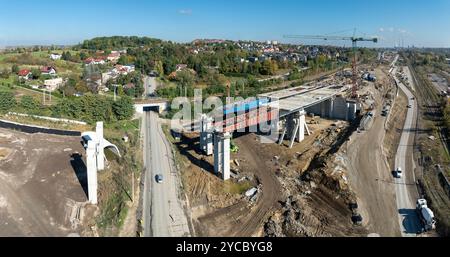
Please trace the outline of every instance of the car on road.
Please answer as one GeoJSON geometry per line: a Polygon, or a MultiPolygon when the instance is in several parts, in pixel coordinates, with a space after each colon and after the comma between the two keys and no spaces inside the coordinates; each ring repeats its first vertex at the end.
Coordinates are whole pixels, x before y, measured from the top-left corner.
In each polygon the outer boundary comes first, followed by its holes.
{"type": "Polygon", "coordinates": [[[161,184],[163,181],[163,175],[161,174],[159,174],[155,176],[155,179],[157,183],[161,184]]]}
{"type": "Polygon", "coordinates": [[[154,78],[159,77],[159,73],[155,71],[153,71],[149,73],[149,76],[154,78]]]}
{"type": "Polygon", "coordinates": [[[402,172],[403,174],[402,169],[403,168],[399,167],[395,170],[394,175],[396,178],[401,178],[402,176],[402,172]]]}

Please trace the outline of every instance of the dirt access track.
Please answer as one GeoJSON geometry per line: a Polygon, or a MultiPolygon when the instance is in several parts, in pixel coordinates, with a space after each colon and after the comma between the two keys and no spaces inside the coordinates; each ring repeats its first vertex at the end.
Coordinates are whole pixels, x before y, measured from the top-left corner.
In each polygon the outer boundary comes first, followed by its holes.
{"type": "Polygon", "coordinates": [[[71,236],[80,234],[81,221],[85,213],[84,208],[87,198],[82,186],[86,180],[83,174],[76,174],[74,167],[82,163],[81,158],[71,158],[76,153],[84,153],[78,137],[55,136],[44,134],[27,134],[0,128],[0,236],[71,236]]]}

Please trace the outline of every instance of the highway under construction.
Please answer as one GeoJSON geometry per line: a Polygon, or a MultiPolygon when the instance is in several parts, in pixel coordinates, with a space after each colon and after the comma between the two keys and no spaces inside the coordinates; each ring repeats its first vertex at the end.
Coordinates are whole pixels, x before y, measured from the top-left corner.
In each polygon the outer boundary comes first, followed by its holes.
{"type": "Polygon", "coordinates": [[[407,111],[414,112],[414,108],[407,110],[403,87],[398,87],[392,74],[398,58],[395,54],[386,54],[384,64],[368,64],[362,65],[360,74],[371,73],[376,80],[360,80],[357,100],[353,96],[353,81],[338,72],[319,82],[311,82],[298,87],[284,89],[261,94],[256,98],[227,105],[218,111],[215,116],[203,116],[199,122],[200,132],[184,131],[179,138],[173,140],[182,170],[182,179],[189,205],[188,215],[196,234],[206,236],[280,236],[284,235],[307,236],[371,235],[396,236],[418,234],[421,226],[419,218],[415,213],[415,201],[420,197],[415,190],[412,165],[408,164],[412,151],[410,147],[395,149],[405,144],[400,142],[400,137],[412,137],[398,133],[396,127],[401,126],[407,111]],[[404,165],[405,175],[400,182],[391,174],[400,165],[404,165]],[[383,110],[388,105],[392,106],[391,113],[384,115],[383,110]],[[402,198],[406,194],[410,196],[402,198]]]}

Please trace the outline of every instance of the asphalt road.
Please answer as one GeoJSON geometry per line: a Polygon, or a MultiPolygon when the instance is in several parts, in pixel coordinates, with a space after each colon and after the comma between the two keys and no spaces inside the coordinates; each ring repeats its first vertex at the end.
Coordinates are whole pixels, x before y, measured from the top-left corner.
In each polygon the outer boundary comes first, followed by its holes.
{"type": "Polygon", "coordinates": [[[403,171],[403,176],[400,178],[395,178],[396,196],[397,207],[399,216],[398,217],[402,234],[403,237],[416,236],[421,227],[420,219],[419,218],[415,211],[415,204],[418,197],[418,193],[416,187],[413,166],[414,168],[414,161],[410,154],[413,150],[412,142],[415,133],[413,123],[417,113],[418,107],[416,101],[412,99],[414,96],[408,88],[402,84],[396,79],[397,82],[400,88],[406,95],[408,99],[408,104],[412,106],[407,111],[407,115],[404,126],[399,145],[395,159],[395,168],[401,167],[403,171]]]}
{"type": "Polygon", "coordinates": [[[146,99],[150,94],[154,94],[156,90],[156,77],[144,76],[144,94],[146,99]]]}
{"type": "Polygon", "coordinates": [[[160,126],[158,114],[151,112],[146,112],[144,119],[144,125],[145,129],[144,138],[144,161],[146,168],[144,192],[144,237],[177,237],[190,235],[187,219],[181,202],[178,197],[178,193],[179,186],[177,173],[173,166],[171,149],[160,126]],[[157,183],[155,178],[157,174],[162,174],[164,179],[161,184],[157,183]]]}

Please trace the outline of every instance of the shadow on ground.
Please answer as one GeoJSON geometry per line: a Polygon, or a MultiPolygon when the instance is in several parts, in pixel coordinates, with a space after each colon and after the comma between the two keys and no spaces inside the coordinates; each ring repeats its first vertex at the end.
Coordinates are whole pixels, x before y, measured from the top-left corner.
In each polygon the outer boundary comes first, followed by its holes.
{"type": "Polygon", "coordinates": [[[174,143],[180,152],[180,154],[187,157],[191,163],[210,173],[214,174],[214,167],[208,162],[202,158],[203,159],[199,159],[190,152],[195,152],[198,156],[202,156],[202,154],[199,149],[199,142],[198,138],[188,138],[184,136],[182,136],[181,142],[174,143]]]}
{"type": "Polygon", "coordinates": [[[81,185],[86,196],[88,199],[88,194],[87,175],[87,168],[84,162],[81,154],[77,153],[71,155],[71,160],[70,162],[73,169],[79,181],[80,185],[81,185]]]}
{"type": "Polygon", "coordinates": [[[402,221],[404,232],[410,234],[420,233],[420,222],[419,218],[415,209],[400,209],[399,212],[403,219],[402,221]]]}

